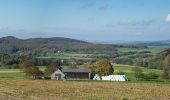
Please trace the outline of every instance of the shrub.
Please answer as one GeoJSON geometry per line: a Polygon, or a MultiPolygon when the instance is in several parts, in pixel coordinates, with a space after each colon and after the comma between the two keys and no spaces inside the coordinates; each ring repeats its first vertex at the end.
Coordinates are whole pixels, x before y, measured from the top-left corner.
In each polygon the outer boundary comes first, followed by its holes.
{"type": "Polygon", "coordinates": [[[135,77],[138,78],[143,78],[144,75],[142,69],[139,67],[134,67],[132,70],[135,77]]]}
{"type": "Polygon", "coordinates": [[[151,72],[147,74],[143,74],[143,79],[149,80],[150,79],[158,79],[159,75],[155,73],[151,72]]]}

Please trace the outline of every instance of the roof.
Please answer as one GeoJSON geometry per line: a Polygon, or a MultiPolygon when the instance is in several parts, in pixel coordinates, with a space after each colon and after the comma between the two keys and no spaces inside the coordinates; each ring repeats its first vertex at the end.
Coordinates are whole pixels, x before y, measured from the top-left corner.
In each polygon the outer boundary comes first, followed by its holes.
{"type": "Polygon", "coordinates": [[[87,73],[91,73],[91,70],[87,69],[63,69],[62,72],[78,72],[87,73]]]}

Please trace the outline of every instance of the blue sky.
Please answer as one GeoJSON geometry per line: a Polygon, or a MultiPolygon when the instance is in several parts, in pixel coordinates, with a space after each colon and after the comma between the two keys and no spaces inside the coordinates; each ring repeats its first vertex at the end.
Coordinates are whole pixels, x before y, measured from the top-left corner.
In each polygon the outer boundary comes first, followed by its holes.
{"type": "Polygon", "coordinates": [[[163,40],[170,39],[170,0],[0,0],[0,37],[8,36],[10,35],[15,36],[21,38],[44,37],[66,37],[79,39],[91,41],[112,41],[116,40],[135,41],[144,41],[163,40]]]}

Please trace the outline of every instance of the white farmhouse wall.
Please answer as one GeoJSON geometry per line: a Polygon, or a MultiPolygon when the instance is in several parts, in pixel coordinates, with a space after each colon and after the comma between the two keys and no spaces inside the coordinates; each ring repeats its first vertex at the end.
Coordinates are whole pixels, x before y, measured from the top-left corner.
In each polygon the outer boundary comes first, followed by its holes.
{"type": "Polygon", "coordinates": [[[61,74],[61,79],[65,79],[65,75],[63,74],[64,73],[59,70],[58,70],[56,71],[51,75],[51,79],[56,79],[55,73],[56,74],[61,74]]]}

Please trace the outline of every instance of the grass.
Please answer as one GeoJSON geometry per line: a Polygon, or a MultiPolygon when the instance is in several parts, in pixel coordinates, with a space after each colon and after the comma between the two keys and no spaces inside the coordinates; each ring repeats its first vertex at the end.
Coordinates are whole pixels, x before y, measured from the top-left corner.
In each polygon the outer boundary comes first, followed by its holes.
{"type": "MultiPolygon", "coordinates": [[[[125,73],[130,81],[137,82],[135,81],[140,81],[141,83],[141,80],[138,80],[134,77],[133,72],[132,70],[134,66],[124,65],[115,65],[114,67],[114,71],[115,73],[120,71],[125,73]]],[[[160,77],[162,73],[162,70],[153,69],[149,69],[142,67],[141,68],[144,74],[145,73],[146,74],[152,72],[158,74],[160,77]]],[[[165,81],[163,80],[159,78],[159,79],[153,80],[151,80],[156,82],[159,81],[157,82],[161,81],[165,81]]]]}
{"type": "Polygon", "coordinates": [[[170,84],[166,84],[148,83],[136,83],[116,82],[91,82],[79,81],[81,82],[73,81],[62,81],[42,80],[36,80],[16,79],[10,79],[0,78],[0,100],[3,98],[5,100],[57,100],[72,100],[70,99],[79,100],[108,100],[156,100],[154,99],[161,100],[168,100],[170,97],[169,92],[170,94],[170,84]]]}
{"type": "Polygon", "coordinates": [[[93,54],[84,54],[70,53],[64,53],[60,55],[48,56],[42,57],[38,57],[36,58],[45,59],[52,59],[50,58],[57,59],[63,59],[67,60],[73,58],[77,59],[88,60],[93,58],[89,57],[93,54]]]}
{"type": "Polygon", "coordinates": [[[79,54],[81,53],[64,53],[65,56],[76,57],[85,57],[93,55],[91,54],[87,54],[83,53],[79,54]]]}
{"type": "Polygon", "coordinates": [[[25,74],[20,72],[9,72],[11,73],[8,72],[4,73],[0,72],[0,78],[25,78],[25,74]]]}
{"type": "Polygon", "coordinates": [[[166,49],[167,48],[155,47],[152,47],[148,48],[115,48],[120,52],[130,52],[135,51],[140,52],[145,51],[149,51],[155,54],[156,53],[158,53],[166,49]]]}
{"type": "Polygon", "coordinates": [[[6,69],[1,67],[0,70],[0,78],[25,78],[25,74],[20,71],[20,69],[6,69]]]}
{"type": "MultiPolygon", "coordinates": [[[[115,65],[114,67],[115,71],[123,71],[127,73],[132,73],[132,70],[134,66],[124,65],[115,65]]],[[[159,74],[163,73],[162,72],[162,70],[154,69],[149,69],[142,67],[140,67],[144,73],[148,73],[153,72],[159,74]]]]}

